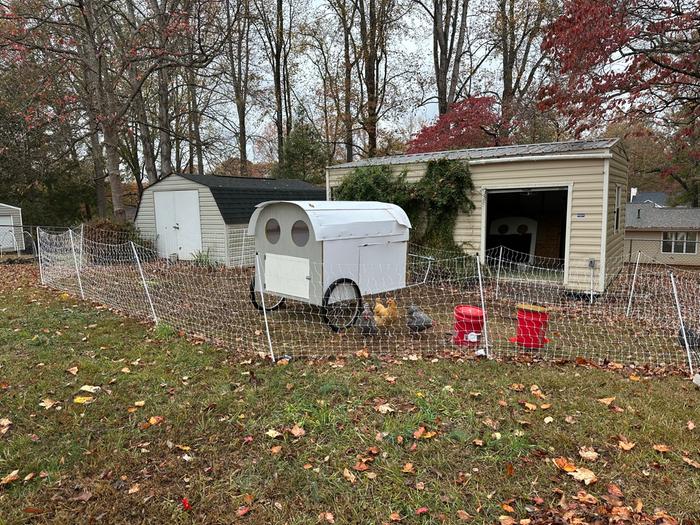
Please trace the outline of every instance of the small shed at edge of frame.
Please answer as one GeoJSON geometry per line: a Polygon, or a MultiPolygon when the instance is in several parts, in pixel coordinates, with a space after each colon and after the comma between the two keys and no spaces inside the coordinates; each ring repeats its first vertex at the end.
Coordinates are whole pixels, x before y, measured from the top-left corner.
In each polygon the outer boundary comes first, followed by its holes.
{"type": "Polygon", "coordinates": [[[7,204],[0,203],[0,251],[4,252],[9,251],[20,251],[24,250],[24,238],[22,226],[22,211],[19,207],[7,204]]]}
{"type": "Polygon", "coordinates": [[[328,302],[327,294],[336,282],[354,282],[361,296],[405,288],[407,247],[411,224],[404,210],[393,204],[378,202],[347,201],[319,202],[297,201],[272,201],[258,205],[250,221],[248,233],[255,236],[259,275],[263,276],[264,288],[266,292],[316,305],[323,305],[328,302]]]}

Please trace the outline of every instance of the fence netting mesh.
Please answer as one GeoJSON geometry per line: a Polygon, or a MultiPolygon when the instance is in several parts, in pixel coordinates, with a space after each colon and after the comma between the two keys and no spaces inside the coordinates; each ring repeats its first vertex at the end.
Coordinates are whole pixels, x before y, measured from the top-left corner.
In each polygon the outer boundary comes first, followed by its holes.
{"type": "MultiPolygon", "coordinates": [[[[364,295],[350,283],[341,283],[328,292],[323,304],[285,299],[270,293],[260,293],[261,279],[255,272],[254,240],[239,233],[244,253],[236,264],[224,265],[198,261],[175,261],[158,256],[152,243],[129,240],[105,242],[82,234],[82,228],[57,232],[38,230],[40,272],[43,284],[143,319],[152,319],[194,337],[203,338],[239,354],[274,353],[275,357],[331,357],[366,351],[374,355],[486,355],[490,357],[528,356],[558,360],[582,358],[592,361],[697,370],[700,365],[700,273],[674,268],[641,256],[621,264],[615,275],[609,276],[604,291],[595,288],[599,278],[596,270],[567,270],[562,260],[538,258],[499,247],[484,254],[483,259],[457,252],[445,252],[409,244],[406,264],[401,266],[405,284],[398,289],[364,295]],[[590,289],[570,283],[592,283],[590,289]]],[[[384,280],[395,279],[396,265],[364,266],[362,289],[382,289],[384,280]]],[[[310,263],[309,281],[323,283],[323,272],[330,271],[320,264],[310,263]]],[[[342,275],[346,268],[332,268],[333,274],[342,275]]]]}

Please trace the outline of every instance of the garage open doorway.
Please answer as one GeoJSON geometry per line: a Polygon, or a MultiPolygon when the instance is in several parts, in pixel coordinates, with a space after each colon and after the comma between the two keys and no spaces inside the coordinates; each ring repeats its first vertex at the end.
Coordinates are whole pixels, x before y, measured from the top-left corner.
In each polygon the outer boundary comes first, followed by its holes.
{"type": "Polygon", "coordinates": [[[543,265],[551,268],[554,264],[563,268],[566,248],[568,188],[538,188],[529,189],[487,190],[486,246],[487,252],[503,246],[503,258],[508,259],[517,258],[517,262],[526,263],[537,266],[543,265]]]}

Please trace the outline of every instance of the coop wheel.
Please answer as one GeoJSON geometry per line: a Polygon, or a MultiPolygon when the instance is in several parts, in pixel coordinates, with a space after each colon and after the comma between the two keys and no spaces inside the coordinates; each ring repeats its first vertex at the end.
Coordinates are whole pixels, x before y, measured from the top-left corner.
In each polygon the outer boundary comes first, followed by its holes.
{"type": "MultiPolygon", "coordinates": [[[[278,309],[285,301],[285,298],[265,293],[264,300],[265,310],[270,311],[278,309]]],[[[254,274],[250,284],[250,300],[254,307],[261,311],[263,310],[262,301],[260,297],[260,292],[256,292],[256,278],[254,274]]]]}
{"type": "Polygon", "coordinates": [[[359,316],[362,304],[360,291],[356,283],[344,277],[333,282],[326,291],[323,298],[323,305],[322,314],[324,320],[334,332],[338,332],[353,325],[359,316]]]}

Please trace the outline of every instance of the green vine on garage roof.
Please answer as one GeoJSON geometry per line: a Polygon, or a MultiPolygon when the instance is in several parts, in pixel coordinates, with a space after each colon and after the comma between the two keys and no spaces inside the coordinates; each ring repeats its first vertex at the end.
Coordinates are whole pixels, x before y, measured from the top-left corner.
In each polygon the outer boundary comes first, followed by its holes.
{"type": "Polygon", "coordinates": [[[454,160],[442,159],[428,162],[425,175],[416,183],[408,183],[405,172],[394,174],[389,166],[373,166],[357,168],[346,178],[334,192],[334,200],[368,200],[390,202],[401,206],[407,213],[413,225],[412,238],[414,242],[435,248],[452,250],[460,248],[454,243],[454,233],[457,217],[460,212],[469,213],[475,208],[470,196],[474,188],[467,163],[454,160]]]}

